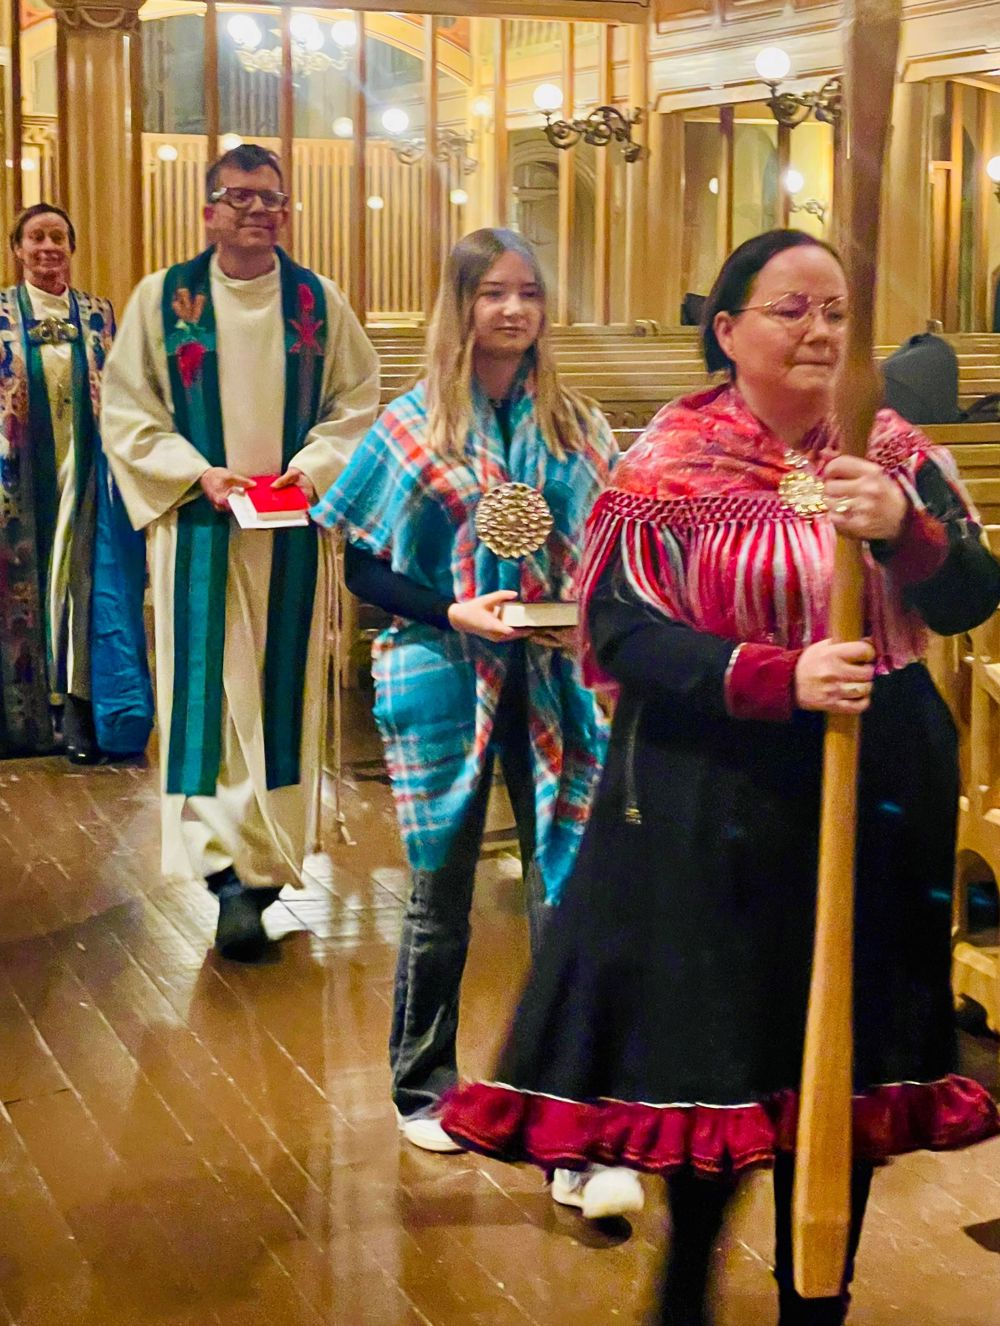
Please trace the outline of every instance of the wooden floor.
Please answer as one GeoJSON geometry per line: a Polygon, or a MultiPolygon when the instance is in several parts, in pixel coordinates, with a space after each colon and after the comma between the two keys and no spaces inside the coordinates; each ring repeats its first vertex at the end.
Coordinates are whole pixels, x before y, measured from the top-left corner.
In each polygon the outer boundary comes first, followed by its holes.
{"type": "MultiPolygon", "coordinates": [[[[392,813],[369,723],[359,708],[353,721],[347,821],[356,846],[333,845],[334,879],[288,896],[267,913],[276,944],[273,963],[247,968],[218,960],[211,950],[216,904],[201,888],[166,889],[159,880],[155,772],[145,768],[71,770],[60,760],[9,762],[0,772],[0,1321],[35,1326],[255,1326],[404,1326],[608,1326],[645,1320],[663,1253],[665,1220],[659,1184],[647,1180],[649,1202],[641,1217],[597,1230],[551,1202],[537,1172],[464,1156],[436,1157],[399,1145],[389,1099],[385,1049],[394,954],[407,882],[392,813]]],[[[908,1156],[879,1175],[862,1246],[853,1322],[861,1326],[983,1326],[1000,1322],[1000,1140],[961,1154],[908,1156]]],[[[487,1072],[524,967],[527,938],[512,861],[485,862],[477,895],[474,943],[464,990],[461,1060],[467,1075],[487,1072]]],[[[767,1175],[747,1184],[723,1247],[718,1326],[767,1326],[776,1319],[769,1269],[771,1226],[767,1175]]],[[[997,1044],[986,1040],[965,1043],[970,1070],[995,1081],[997,1044]]]]}

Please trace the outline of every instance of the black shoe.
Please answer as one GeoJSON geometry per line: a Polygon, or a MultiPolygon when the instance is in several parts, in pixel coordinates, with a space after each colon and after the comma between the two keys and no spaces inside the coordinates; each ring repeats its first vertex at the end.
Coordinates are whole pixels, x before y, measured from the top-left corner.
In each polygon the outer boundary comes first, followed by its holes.
{"type": "Polygon", "coordinates": [[[262,957],[268,947],[268,938],[261,919],[261,910],[240,884],[238,891],[224,889],[219,895],[219,916],[216,933],[215,944],[222,956],[228,959],[244,962],[256,962],[262,957]]]}
{"type": "Polygon", "coordinates": [[[67,760],[72,766],[92,766],[107,762],[102,752],[95,746],[86,744],[65,747],[64,753],[67,760]]]}
{"type": "Polygon", "coordinates": [[[102,762],[104,757],[98,745],[91,704],[73,695],[67,695],[65,703],[63,717],[63,728],[66,758],[73,765],[95,765],[102,762]]]}

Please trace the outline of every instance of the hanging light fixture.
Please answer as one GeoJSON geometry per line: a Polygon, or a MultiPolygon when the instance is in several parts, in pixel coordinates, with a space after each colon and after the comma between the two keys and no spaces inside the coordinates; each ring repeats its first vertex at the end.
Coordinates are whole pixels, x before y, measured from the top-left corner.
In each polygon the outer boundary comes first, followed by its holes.
{"type": "MultiPolygon", "coordinates": [[[[333,54],[325,52],[323,27],[313,15],[300,12],[293,15],[290,22],[290,33],[292,53],[292,72],[297,77],[305,77],[333,69],[344,70],[350,62],[350,53],[358,38],[357,25],[348,20],[339,20],[331,25],[329,31],[333,54]]],[[[252,72],[263,72],[278,76],[282,73],[282,53],[280,45],[262,49],[263,34],[258,24],[250,15],[236,14],[227,19],[226,30],[236,49],[236,56],[242,68],[252,72]]],[[[272,35],[279,35],[279,29],[271,29],[272,35]]]]}
{"type": "Polygon", "coordinates": [[[812,115],[820,122],[837,125],[841,119],[842,97],[842,80],[837,76],[826,81],[817,91],[798,94],[780,91],[780,85],[791,69],[791,60],[785,51],[777,47],[766,47],[759,52],[755,60],[755,68],[758,75],[771,92],[767,104],[777,124],[787,128],[794,128],[812,115]]]}

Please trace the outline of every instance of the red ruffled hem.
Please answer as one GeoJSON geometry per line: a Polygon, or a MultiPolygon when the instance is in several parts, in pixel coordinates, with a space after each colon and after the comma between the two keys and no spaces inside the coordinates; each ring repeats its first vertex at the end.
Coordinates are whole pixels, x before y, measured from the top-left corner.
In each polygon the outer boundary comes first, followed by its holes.
{"type": "MultiPolygon", "coordinates": [[[[609,1100],[583,1103],[520,1091],[504,1086],[476,1083],[455,1088],[445,1099],[441,1121],[446,1131],[468,1149],[509,1161],[527,1161],[545,1168],[582,1168],[591,1163],[624,1166],[660,1175],[688,1166],[708,1176],[734,1173],[772,1160],[776,1151],[794,1151],[799,1094],[788,1090],[758,1103],[728,1107],[696,1105],[657,1106],[609,1100]]],[[[881,1086],[853,1099],[854,1156],[876,1162],[917,1149],[946,1150],[972,1145],[1000,1132],[997,1106],[985,1089],[970,1079],[954,1075],[929,1083],[905,1083],[881,1086]]]]}

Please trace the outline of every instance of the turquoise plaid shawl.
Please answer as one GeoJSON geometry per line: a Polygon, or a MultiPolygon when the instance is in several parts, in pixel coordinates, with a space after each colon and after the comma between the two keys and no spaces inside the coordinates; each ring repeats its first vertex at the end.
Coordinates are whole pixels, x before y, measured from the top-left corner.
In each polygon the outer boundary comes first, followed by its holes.
{"type": "MultiPolygon", "coordinates": [[[[596,409],[581,425],[587,436],[580,449],[560,460],[549,452],[539,430],[531,391],[522,389],[512,405],[510,443],[506,447],[490,403],[478,391],[463,463],[431,454],[425,447],[427,416],[423,384],[391,403],[367,436],[342,475],[313,510],[313,517],[377,556],[389,559],[393,569],[451,599],[465,599],[503,588],[515,589],[524,600],[575,599],[585,520],[607,480],[617,449],[605,419],[596,409]],[[526,482],[542,491],[554,515],[554,528],[542,550],[518,561],[499,559],[478,541],[474,527],[475,509],[482,492],[507,481],[526,482]]],[[[375,643],[373,670],[376,686],[375,714],[383,740],[403,839],[412,868],[440,868],[482,776],[510,655],[507,646],[417,623],[397,621],[375,643]]],[[[549,901],[557,901],[575,858],[606,749],[605,719],[569,655],[525,643],[530,727],[535,779],[536,857],[549,901]]]]}

